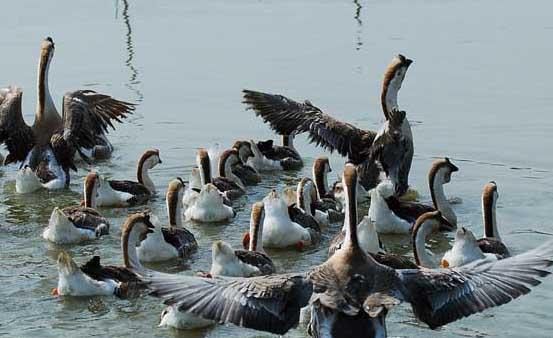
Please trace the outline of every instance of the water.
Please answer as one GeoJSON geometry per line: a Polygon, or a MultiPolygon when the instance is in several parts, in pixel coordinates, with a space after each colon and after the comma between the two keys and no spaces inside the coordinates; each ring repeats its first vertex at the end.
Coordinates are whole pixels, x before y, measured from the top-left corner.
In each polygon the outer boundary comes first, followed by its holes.
{"type": "MultiPolygon", "coordinates": [[[[146,147],[159,147],[164,164],[151,173],[160,191],[176,176],[188,177],[197,147],[214,144],[231,145],[236,138],[273,138],[271,131],[241,105],[240,89],[247,88],[278,92],[299,99],[307,99],[341,119],[375,130],[383,120],[379,107],[379,86],[384,67],[399,51],[416,61],[409,71],[399,99],[412,122],[417,150],[410,181],[428,201],[426,173],[433,158],[448,155],[461,169],[445,189],[465,202],[455,207],[460,222],[481,235],[480,192],[489,179],[498,181],[500,196],[498,215],[503,238],[516,253],[527,250],[550,238],[553,229],[550,214],[553,186],[552,140],[553,121],[550,110],[553,105],[550,62],[553,57],[551,12],[553,8],[549,1],[534,1],[531,6],[515,1],[313,1],[209,1],[184,2],[68,1],[50,2],[14,1],[3,4],[0,19],[3,27],[1,84],[17,84],[24,89],[25,120],[31,124],[36,100],[35,78],[40,39],[50,34],[56,43],[56,54],[51,69],[51,90],[59,109],[64,91],[87,88],[139,103],[136,114],[110,136],[117,149],[112,160],[93,167],[103,174],[119,178],[133,178],[137,158],[146,147]]],[[[56,298],[49,295],[58,280],[54,261],[61,247],[44,242],[40,236],[53,207],[78,203],[85,169],[72,176],[71,191],[15,195],[13,167],[0,168],[0,282],[0,335],[15,337],[43,336],[224,337],[267,337],[271,335],[224,325],[193,333],[156,328],[162,307],[157,299],[56,298]]],[[[553,326],[551,321],[553,280],[549,280],[528,296],[513,303],[432,331],[417,323],[406,305],[395,309],[388,321],[390,337],[524,336],[549,337],[553,326]]],[[[211,241],[222,237],[238,247],[242,233],[247,229],[249,206],[273,187],[281,187],[310,172],[308,166],[300,173],[265,177],[261,186],[249,190],[248,197],[240,200],[238,217],[229,225],[218,227],[191,226],[202,247],[186,267],[176,264],[163,264],[162,270],[177,272],[187,268],[209,270],[211,241]]],[[[102,210],[115,225],[110,235],[84,245],[64,247],[81,263],[98,253],[106,263],[120,264],[119,229],[129,210],[102,210]]],[[[303,271],[326,258],[326,246],[298,255],[294,253],[272,253],[280,271],[303,271]]],[[[297,145],[309,165],[321,152],[300,137],[297,145]]],[[[385,244],[399,252],[408,252],[409,240],[385,237],[385,244]]],[[[159,196],[149,207],[165,221],[164,199],[159,196]]],[[[431,244],[438,254],[448,247],[443,238],[431,244]]],[[[343,159],[332,156],[333,173],[340,172],[343,159]]],[[[302,329],[290,331],[289,337],[307,336],[302,329]]]]}

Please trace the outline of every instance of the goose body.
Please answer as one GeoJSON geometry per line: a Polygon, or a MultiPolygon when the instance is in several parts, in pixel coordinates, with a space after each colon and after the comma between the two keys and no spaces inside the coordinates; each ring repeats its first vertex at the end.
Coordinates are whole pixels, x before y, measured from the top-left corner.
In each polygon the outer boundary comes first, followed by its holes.
{"type": "Polygon", "coordinates": [[[170,182],[166,194],[166,204],[169,221],[169,227],[163,227],[157,222],[152,222],[155,226],[153,232],[147,236],[147,238],[141,242],[137,249],[139,260],[143,262],[158,262],[178,258],[185,258],[189,256],[196,250],[198,245],[194,236],[191,232],[184,228],[182,222],[182,201],[184,186],[181,180],[175,179],[170,182]]]}
{"type": "Polygon", "coordinates": [[[44,239],[59,244],[79,243],[85,241],[96,239],[109,233],[109,222],[94,209],[85,207],[69,207],[62,209],[56,207],[53,211],[50,217],[48,226],[44,231],[42,235],[44,239]]]}
{"type": "Polygon", "coordinates": [[[275,168],[281,170],[296,170],[303,167],[303,160],[293,144],[294,135],[281,135],[282,142],[281,146],[274,145],[273,140],[270,140],[257,142],[257,147],[265,159],[275,164],[275,168]]]}
{"type": "Polygon", "coordinates": [[[265,216],[263,223],[263,234],[262,238],[263,246],[270,248],[285,248],[295,246],[311,245],[312,241],[311,235],[309,230],[294,222],[290,218],[287,205],[274,189],[273,191],[264,198],[265,216]]]}
{"type": "Polygon", "coordinates": [[[265,157],[259,148],[258,143],[253,140],[249,141],[253,156],[249,157],[247,161],[247,164],[259,172],[273,171],[284,170],[279,160],[272,160],[265,157]]]}
{"type": "Polygon", "coordinates": [[[137,181],[121,180],[109,180],[103,177],[99,177],[100,183],[98,190],[97,205],[103,207],[122,207],[138,205],[146,203],[152,195],[156,193],[156,189],[154,184],[149,175],[148,171],[162,162],[159,156],[159,150],[155,149],[151,149],[144,152],[138,161],[137,170],[137,181]]]}
{"type": "Polygon", "coordinates": [[[387,122],[380,133],[358,128],[351,124],[340,121],[327,114],[307,100],[301,103],[280,95],[276,95],[247,90],[244,90],[244,103],[266,122],[276,132],[282,135],[293,135],[307,132],[311,142],[330,151],[337,151],[340,155],[348,157],[348,162],[358,165],[360,182],[367,191],[374,188],[378,182],[380,168],[384,171],[397,187],[397,194],[401,195],[408,189],[408,179],[413,153],[413,140],[409,122],[405,117],[405,113],[400,111],[397,102],[397,96],[407,71],[412,61],[399,54],[392,61],[386,70],[382,86],[382,108],[387,122]]]}
{"type": "Polygon", "coordinates": [[[224,198],[221,194],[216,186],[210,183],[209,183],[202,186],[201,190],[195,201],[192,205],[189,205],[185,212],[185,219],[205,223],[226,221],[234,217],[235,215],[234,209],[224,203],[224,198]]]}
{"type": "Polygon", "coordinates": [[[185,189],[182,202],[184,207],[186,208],[195,203],[196,200],[201,190],[202,186],[201,180],[200,171],[196,166],[194,169],[193,167],[189,176],[189,185],[185,189]]]}
{"type": "Polygon", "coordinates": [[[393,213],[387,206],[386,199],[394,194],[394,188],[392,182],[384,181],[378,184],[376,188],[372,189],[370,192],[371,203],[370,201],[369,216],[370,220],[375,224],[377,232],[387,234],[410,234],[411,232],[412,224],[393,213]]]}
{"type": "Polygon", "coordinates": [[[232,167],[242,162],[241,161],[238,156],[238,151],[234,149],[229,149],[222,152],[217,163],[217,170],[218,176],[213,178],[211,172],[211,161],[207,150],[203,148],[200,148],[197,153],[196,162],[200,172],[202,188],[209,183],[213,184],[222,193],[225,198],[231,199],[235,199],[245,194],[245,187],[241,180],[232,172],[232,167]]]}
{"type": "MultiPolygon", "coordinates": [[[[455,269],[394,269],[380,264],[360,249],[356,229],[356,210],[353,202],[345,207],[350,209],[350,220],[343,246],[323,264],[313,267],[307,272],[245,278],[177,276],[144,269],[139,266],[135,269],[149,285],[154,296],[161,298],[167,303],[174,304],[179,312],[192,314],[221,324],[227,323],[282,335],[299,323],[301,309],[310,304],[312,316],[309,331],[314,337],[336,338],[349,337],[386,337],[386,315],[391,309],[402,301],[410,303],[416,317],[433,329],[492,307],[503,305],[520,296],[530,292],[530,287],[538,285],[542,278],[550,274],[553,263],[553,248],[547,243],[524,254],[498,261],[480,261],[455,269]]],[[[355,201],[356,172],[354,165],[348,164],[343,174],[349,201],[355,201]]]]}
{"type": "Polygon", "coordinates": [[[92,160],[80,151],[84,149],[93,149],[98,138],[104,139],[109,127],[113,127],[112,121],[120,122],[134,111],[134,105],[88,90],[79,90],[65,94],[63,98],[62,116],[59,115],[49,91],[48,75],[55,48],[53,40],[49,37],[42,41],[38,68],[37,85],[37,107],[33,126],[28,126],[23,119],[21,107],[22,93],[18,87],[0,88],[0,142],[5,144],[9,152],[6,158],[6,163],[21,162],[19,172],[16,178],[16,192],[21,193],[28,193],[41,188],[52,190],[66,188],[69,184],[70,179],[69,170],[77,170],[73,161],[75,153],[79,153],[88,160],[92,160]]]}
{"type": "Polygon", "coordinates": [[[145,286],[136,274],[129,269],[132,261],[132,266],[141,266],[138,260],[135,245],[143,238],[153,230],[153,226],[145,214],[137,214],[129,217],[123,226],[121,244],[123,251],[125,266],[102,266],[100,263],[100,256],[95,256],[88,262],[79,268],[70,256],[66,252],[61,252],[58,257],[58,287],[52,291],[54,295],[67,296],[109,296],[128,297],[134,295],[145,286]]]}
{"type": "Polygon", "coordinates": [[[494,254],[486,253],[482,252],[474,235],[470,230],[469,230],[462,227],[457,230],[453,247],[444,253],[440,263],[440,267],[457,267],[465,265],[474,261],[486,259],[489,260],[496,260],[499,258],[494,254]]]}

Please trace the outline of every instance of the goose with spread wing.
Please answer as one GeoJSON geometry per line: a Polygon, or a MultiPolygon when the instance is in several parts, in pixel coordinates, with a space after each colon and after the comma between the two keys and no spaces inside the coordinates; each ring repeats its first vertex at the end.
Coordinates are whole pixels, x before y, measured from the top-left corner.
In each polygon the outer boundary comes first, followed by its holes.
{"type": "Polygon", "coordinates": [[[407,71],[412,61],[399,54],[392,61],[386,70],[382,85],[381,102],[386,122],[381,132],[370,131],[361,129],[349,123],[342,122],[325,113],[308,101],[300,103],[283,96],[270,94],[248,90],[244,90],[244,103],[281,135],[291,135],[308,132],[310,141],[332,152],[336,151],[341,155],[347,157],[348,161],[361,167],[359,180],[366,190],[373,188],[378,180],[380,169],[384,171],[397,185],[398,195],[406,193],[408,186],[408,178],[414,149],[413,144],[413,139],[409,122],[404,117],[398,118],[399,107],[396,99],[407,71]],[[402,151],[396,151],[397,146],[391,147],[397,141],[392,137],[382,137],[386,135],[392,135],[393,130],[388,130],[388,125],[395,123],[399,124],[400,134],[404,136],[401,140],[402,151]],[[379,156],[371,157],[372,153],[379,156]],[[378,159],[379,165],[374,162],[378,159]]]}
{"type": "Polygon", "coordinates": [[[50,37],[42,41],[38,72],[38,97],[34,125],[28,126],[22,117],[22,90],[16,87],[0,88],[0,142],[5,144],[9,152],[4,163],[20,162],[21,166],[16,179],[16,191],[20,193],[32,192],[43,187],[49,189],[61,189],[68,186],[70,179],[69,170],[75,170],[74,155],[78,152],[84,159],[89,160],[101,153],[110,152],[111,146],[105,135],[108,131],[108,127],[114,128],[113,121],[120,122],[134,111],[134,105],[90,90],[79,90],[67,93],[63,96],[62,117],[58,112],[48,89],[48,75],[50,64],[54,54],[54,43],[50,37]]]}
{"type": "MultiPolygon", "coordinates": [[[[193,315],[219,323],[228,323],[282,335],[299,323],[300,309],[311,303],[311,314],[310,331],[314,337],[386,337],[386,327],[385,318],[388,310],[401,301],[410,302],[415,316],[433,329],[492,307],[499,306],[530,292],[530,288],[541,284],[540,280],[550,274],[550,268],[553,263],[553,246],[549,243],[523,254],[499,261],[478,261],[463,267],[452,269],[414,269],[396,270],[380,264],[360,250],[355,223],[350,223],[344,245],[327,261],[305,273],[293,273],[247,278],[204,278],[155,272],[138,266],[135,270],[148,284],[153,296],[161,298],[176,311],[193,315]]],[[[346,182],[357,180],[355,169],[352,165],[347,165],[344,174],[346,182]]],[[[355,190],[346,192],[355,195],[355,190]]]]}

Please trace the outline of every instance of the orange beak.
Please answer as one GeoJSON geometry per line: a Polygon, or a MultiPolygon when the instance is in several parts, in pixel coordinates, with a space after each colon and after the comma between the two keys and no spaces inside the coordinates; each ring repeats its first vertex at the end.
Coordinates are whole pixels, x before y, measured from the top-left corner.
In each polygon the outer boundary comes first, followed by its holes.
{"type": "Polygon", "coordinates": [[[443,268],[449,268],[449,262],[447,261],[448,260],[442,259],[440,263],[440,267],[443,268]]]}
{"type": "Polygon", "coordinates": [[[51,295],[56,297],[60,296],[58,289],[59,288],[53,288],[51,291],[51,295]]]}
{"type": "Polygon", "coordinates": [[[250,239],[250,235],[249,232],[245,232],[247,233],[244,233],[242,242],[244,250],[249,250],[250,239]]]}

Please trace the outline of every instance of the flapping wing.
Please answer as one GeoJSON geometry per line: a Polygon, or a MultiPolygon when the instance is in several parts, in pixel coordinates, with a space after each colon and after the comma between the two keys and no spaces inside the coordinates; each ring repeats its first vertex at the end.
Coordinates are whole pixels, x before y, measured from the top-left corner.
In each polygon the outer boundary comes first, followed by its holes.
{"type": "Polygon", "coordinates": [[[236,325],[279,334],[284,334],[298,323],[301,306],[306,306],[311,296],[312,290],[311,286],[304,274],[294,274],[276,275],[248,278],[204,278],[160,273],[151,271],[141,272],[152,291],[152,295],[164,299],[166,304],[175,304],[179,310],[221,323],[231,323],[236,325]]]}
{"type": "Polygon", "coordinates": [[[357,165],[363,160],[363,156],[372,144],[376,134],[375,132],[362,130],[348,123],[341,122],[324,113],[318,108],[307,101],[300,103],[280,95],[276,95],[247,90],[244,90],[244,103],[267,123],[278,133],[284,135],[297,134],[307,132],[311,142],[330,151],[336,151],[343,156],[346,156],[357,165]]]}
{"type": "Polygon", "coordinates": [[[18,162],[25,160],[29,151],[33,148],[35,140],[32,128],[27,125],[23,119],[21,106],[22,102],[22,91],[16,87],[0,88],[0,143],[4,143],[9,153],[5,159],[5,163],[18,162]]]}
{"type": "Polygon", "coordinates": [[[325,263],[312,269],[309,274],[309,279],[313,286],[313,296],[312,301],[315,303],[319,303],[325,307],[354,317],[362,307],[362,304],[355,302],[354,298],[347,290],[342,287],[334,270],[330,268],[325,263]]]}
{"type": "Polygon", "coordinates": [[[501,305],[530,292],[530,288],[536,286],[541,283],[540,279],[550,274],[548,270],[553,264],[553,243],[549,242],[535,249],[520,255],[497,261],[482,260],[456,269],[422,270],[399,270],[399,290],[404,300],[410,302],[416,316],[431,327],[435,328],[492,307],[501,305]]]}

